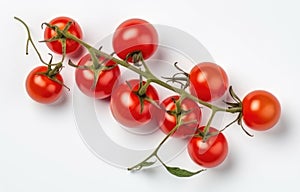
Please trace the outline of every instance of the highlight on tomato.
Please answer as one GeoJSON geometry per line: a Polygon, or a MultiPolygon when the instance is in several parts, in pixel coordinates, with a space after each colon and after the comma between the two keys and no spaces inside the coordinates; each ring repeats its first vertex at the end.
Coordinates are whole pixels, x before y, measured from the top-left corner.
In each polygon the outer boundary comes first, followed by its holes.
{"type": "Polygon", "coordinates": [[[280,104],[278,100],[274,95],[269,92],[262,90],[256,90],[247,94],[242,101],[242,115],[244,123],[250,128],[254,130],[261,131],[267,130],[275,126],[279,120],[281,112],[281,108],[280,104]]]}
{"type": "Polygon", "coordinates": [[[210,62],[204,62],[196,65],[191,69],[189,76],[190,85],[189,88],[191,94],[206,102],[212,101],[218,99],[224,95],[228,87],[229,82],[228,77],[226,73],[222,67],[214,63],[210,62]]]}
{"type": "Polygon", "coordinates": [[[116,121],[120,124],[128,128],[134,128],[149,123],[154,116],[155,109],[155,102],[158,106],[159,100],[159,96],[156,90],[151,84],[147,87],[146,91],[143,95],[139,95],[138,92],[143,84],[145,86],[145,80],[141,83],[139,79],[131,79],[117,86],[113,91],[111,95],[110,106],[111,112],[116,121]]]}
{"type": "Polygon", "coordinates": [[[77,85],[81,92],[90,97],[93,97],[97,99],[103,99],[107,98],[111,95],[113,88],[118,81],[120,74],[120,70],[118,65],[114,62],[110,60],[106,61],[104,57],[99,57],[99,63],[103,63],[101,64],[104,68],[101,70],[98,78],[95,87],[93,87],[94,83],[94,79],[96,78],[95,74],[98,73],[90,68],[93,64],[90,54],[87,54],[81,58],[78,63],[77,66],[75,73],[75,80],[77,85]]]}
{"type": "MultiPolygon", "coordinates": [[[[191,159],[197,164],[201,166],[206,168],[210,168],[215,167],[219,165],[226,159],[228,152],[228,144],[226,139],[222,132],[219,132],[216,128],[210,127],[208,133],[208,138],[204,140],[203,136],[197,135],[193,137],[192,138],[189,142],[188,145],[188,153],[191,159]]],[[[204,126],[203,126],[199,128],[199,131],[204,131],[204,126]]]]}
{"type": "Polygon", "coordinates": [[[194,135],[198,127],[201,122],[202,117],[202,113],[200,108],[196,102],[188,98],[180,99],[180,95],[174,95],[166,98],[161,102],[160,107],[161,107],[156,114],[156,118],[158,122],[158,125],[165,134],[169,134],[177,125],[176,131],[170,136],[181,138],[185,138],[194,135]]]}
{"type": "Polygon", "coordinates": [[[35,68],[28,74],[28,75],[26,79],[26,90],[29,96],[35,101],[44,104],[50,104],[55,102],[62,96],[63,90],[63,79],[61,75],[59,73],[52,77],[53,79],[51,79],[45,74],[47,72],[48,68],[47,66],[39,66],[35,68]]]}
{"type": "MultiPolygon", "coordinates": [[[[120,24],[115,31],[113,35],[113,48],[118,57],[124,60],[131,54],[135,52],[141,52],[143,59],[147,59],[153,55],[157,49],[158,45],[158,34],[156,30],[153,25],[146,21],[142,19],[133,18],[135,19],[129,19],[120,24]]],[[[132,58],[128,58],[128,62],[132,62],[132,58]]]]}
{"type": "MultiPolygon", "coordinates": [[[[73,19],[68,17],[62,16],[55,18],[48,23],[53,26],[57,26],[60,30],[64,30],[68,23],[68,22],[72,22],[67,31],[69,33],[75,36],[80,39],[84,38],[83,37],[83,33],[81,28],[77,22],[73,19]]],[[[60,39],[55,39],[52,41],[51,39],[56,38],[57,34],[54,29],[53,29],[48,26],[47,25],[44,31],[44,38],[49,49],[56,53],[61,54],[63,53],[62,40],[60,39]]],[[[66,39],[66,54],[74,53],[75,52],[80,48],[80,44],[70,39],[66,39]]]]}

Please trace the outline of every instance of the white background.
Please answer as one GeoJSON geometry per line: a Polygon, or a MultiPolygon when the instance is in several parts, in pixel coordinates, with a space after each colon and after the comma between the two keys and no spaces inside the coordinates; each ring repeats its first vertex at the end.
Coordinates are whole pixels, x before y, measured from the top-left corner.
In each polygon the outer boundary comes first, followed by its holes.
{"type": "MultiPolygon", "coordinates": [[[[0,2],[1,11],[0,24],[1,49],[0,100],[1,113],[0,138],[0,192],[27,191],[34,192],[73,191],[164,191],[264,191],[279,191],[297,189],[300,176],[300,143],[298,138],[300,133],[298,120],[299,116],[299,80],[298,67],[300,60],[299,54],[300,36],[300,3],[296,0],[225,0],[209,1],[205,0],[191,1],[141,1],[92,1],[86,0],[81,2],[56,0],[44,1],[40,4],[33,0],[21,1],[12,0],[0,2]],[[226,131],[230,147],[229,157],[223,165],[194,177],[186,179],[173,177],[160,167],[154,169],[133,174],[105,163],[90,152],[79,136],[73,114],[71,92],[67,93],[67,99],[60,105],[46,106],[35,103],[26,95],[24,81],[29,71],[40,63],[32,50],[30,56],[25,56],[25,46],[26,34],[23,27],[13,19],[13,16],[21,17],[28,23],[36,40],[42,40],[41,23],[61,15],[70,16],[80,23],[84,31],[84,40],[93,43],[111,33],[119,23],[129,18],[136,17],[142,18],[154,23],[173,26],[189,33],[199,40],[209,51],[217,63],[227,71],[232,85],[241,97],[252,89],[265,89],[275,94],[282,104],[282,118],[275,128],[266,132],[254,132],[255,138],[249,138],[236,125],[226,131]]],[[[67,67],[63,72],[66,83],[73,88],[73,70],[67,67]]],[[[48,50],[44,45],[38,46],[46,54],[48,50]]],[[[180,160],[174,160],[173,165],[180,165],[180,160]]]]}

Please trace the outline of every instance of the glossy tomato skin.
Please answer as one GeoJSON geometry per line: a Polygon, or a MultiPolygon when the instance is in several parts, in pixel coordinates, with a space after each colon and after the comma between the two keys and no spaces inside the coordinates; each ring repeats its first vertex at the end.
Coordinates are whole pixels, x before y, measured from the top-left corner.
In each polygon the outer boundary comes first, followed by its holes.
{"type": "MultiPolygon", "coordinates": [[[[158,43],[158,35],[156,30],[153,25],[146,21],[141,19],[129,19],[120,24],[115,31],[113,37],[113,48],[119,58],[125,60],[127,55],[135,51],[141,51],[144,59],[147,59],[154,54],[157,49],[158,43]]],[[[131,62],[131,59],[127,60],[131,62]]]]}
{"type": "Polygon", "coordinates": [[[200,63],[194,66],[190,72],[189,81],[190,79],[190,90],[191,94],[206,102],[215,100],[223,96],[225,93],[228,87],[228,77],[226,73],[223,68],[218,65],[214,63],[208,62],[203,62],[205,63],[200,63]]]}
{"type": "Polygon", "coordinates": [[[266,91],[262,90],[257,90],[251,92],[245,96],[242,102],[242,108],[243,120],[246,125],[253,130],[262,131],[272,128],[279,120],[281,112],[281,107],[279,102],[277,98],[272,94],[266,91]]]}
{"type": "MultiPolygon", "coordinates": [[[[193,161],[199,165],[204,167],[206,168],[210,168],[215,167],[219,165],[226,159],[228,152],[228,144],[226,139],[222,132],[214,136],[209,137],[204,143],[203,138],[196,136],[191,139],[188,144],[188,151],[189,155],[193,161]]],[[[218,130],[212,127],[210,127],[209,133],[214,133],[218,131],[218,130]]],[[[201,129],[203,132],[204,127],[200,127],[200,131],[201,129]]]]}
{"type": "MultiPolygon", "coordinates": [[[[183,123],[187,123],[189,124],[184,124],[180,125],[174,134],[172,134],[173,137],[184,138],[191,136],[195,133],[201,121],[202,117],[202,113],[200,108],[197,103],[196,104],[193,100],[186,98],[181,101],[181,103],[180,107],[182,111],[190,111],[186,114],[181,116],[181,122],[183,123]]],[[[177,122],[176,118],[176,114],[171,114],[176,112],[176,108],[177,108],[174,102],[174,101],[178,101],[181,97],[178,95],[172,95],[174,96],[170,96],[163,100],[161,104],[160,103],[161,108],[157,114],[156,118],[158,122],[158,124],[161,130],[166,134],[167,134],[175,127],[177,122]]]]}
{"type": "MultiPolygon", "coordinates": [[[[63,86],[57,82],[54,81],[50,79],[45,75],[39,74],[37,73],[46,72],[48,67],[44,66],[39,66],[35,68],[28,74],[26,81],[26,90],[28,94],[31,98],[37,102],[44,104],[48,104],[53,103],[58,100],[61,96],[63,92],[63,86]]],[[[61,75],[57,74],[56,76],[57,80],[58,80],[63,83],[63,79],[61,75]]]]}
{"type": "MultiPolygon", "coordinates": [[[[109,61],[104,64],[108,67],[115,65],[114,67],[108,70],[105,70],[101,71],[95,88],[93,90],[92,88],[94,80],[94,72],[88,69],[84,69],[76,68],[75,75],[75,80],[78,87],[84,94],[90,97],[93,97],[97,99],[103,99],[107,98],[111,95],[114,85],[118,83],[118,81],[120,74],[120,70],[118,66],[113,61],[109,61]]],[[[92,62],[91,58],[89,54],[86,54],[86,55],[82,57],[78,63],[78,66],[91,66],[92,62]]],[[[100,56],[99,61],[100,63],[105,59],[101,57],[100,56]]]]}
{"type": "MultiPolygon", "coordinates": [[[[155,114],[153,114],[155,106],[149,102],[144,100],[143,104],[144,104],[142,113],[141,110],[141,105],[139,97],[133,92],[138,91],[140,80],[136,79],[132,79],[119,85],[115,88],[114,88],[111,96],[110,107],[113,116],[117,121],[119,123],[124,126],[128,128],[134,128],[139,126],[144,125],[151,121],[155,114]]],[[[158,103],[159,99],[156,89],[152,86],[150,84],[146,91],[146,95],[154,101],[158,103]]]]}
{"type": "MultiPolygon", "coordinates": [[[[70,27],[68,31],[68,33],[70,33],[80,39],[84,38],[83,37],[83,33],[81,28],[77,22],[72,19],[71,18],[62,16],[63,17],[57,17],[50,21],[49,24],[58,26],[60,30],[63,30],[68,22],[71,21],[73,22],[70,27]]],[[[60,40],[55,40],[57,41],[47,42],[46,43],[46,44],[50,50],[51,50],[56,53],[61,54],[62,54],[62,44],[60,40]]],[[[66,53],[68,54],[73,53],[79,49],[80,45],[80,44],[72,40],[68,39],[66,41],[66,53]]],[[[44,33],[44,39],[47,40],[57,35],[56,32],[48,27],[46,27],[44,33]]]]}

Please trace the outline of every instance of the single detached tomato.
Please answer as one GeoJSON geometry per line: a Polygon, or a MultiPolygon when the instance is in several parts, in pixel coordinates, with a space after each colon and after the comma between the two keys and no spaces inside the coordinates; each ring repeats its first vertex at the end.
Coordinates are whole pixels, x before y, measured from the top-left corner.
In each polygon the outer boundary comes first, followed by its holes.
{"type": "MultiPolygon", "coordinates": [[[[204,167],[208,168],[215,167],[222,163],[225,160],[228,153],[228,144],[226,139],[222,132],[217,133],[219,134],[214,135],[214,134],[218,132],[218,130],[210,126],[209,133],[215,136],[210,136],[205,142],[202,137],[198,136],[195,136],[189,141],[188,146],[188,151],[189,155],[194,162],[204,167]]],[[[203,132],[204,127],[200,127],[200,131],[201,129],[203,132]]]]}
{"type": "Polygon", "coordinates": [[[246,95],[242,102],[242,110],[243,120],[248,127],[254,130],[262,131],[265,130],[272,128],[279,120],[281,112],[281,107],[279,102],[276,97],[272,94],[266,91],[260,90],[255,90],[257,91],[253,91],[246,95]]]}
{"type": "MultiPolygon", "coordinates": [[[[138,51],[142,53],[144,59],[146,59],[153,55],[157,49],[158,43],[158,35],[153,25],[146,21],[141,19],[129,19],[120,24],[115,31],[113,37],[113,48],[116,53],[121,59],[125,60],[128,54],[138,51]]],[[[127,60],[131,62],[131,58],[127,60]]]]}
{"type": "Polygon", "coordinates": [[[134,79],[121,84],[114,89],[111,96],[110,107],[112,114],[117,121],[122,125],[129,128],[132,128],[147,124],[151,119],[155,115],[151,112],[156,110],[151,108],[157,107],[150,102],[144,99],[146,97],[150,98],[154,102],[158,103],[159,99],[158,94],[156,90],[153,86],[149,85],[144,96],[139,97],[135,92],[139,90],[140,84],[140,80],[134,79]]]}
{"type": "MultiPolygon", "coordinates": [[[[82,39],[83,35],[81,28],[77,22],[72,19],[68,17],[57,17],[55,18],[48,23],[51,25],[56,25],[62,31],[70,20],[72,23],[67,32],[75,36],[80,39],[82,39]]],[[[49,49],[56,53],[61,54],[62,54],[62,44],[61,40],[57,40],[50,42],[46,42],[47,45],[49,49]]],[[[68,39],[66,41],[66,54],[73,53],[80,48],[80,44],[72,40],[68,39]]],[[[46,40],[51,39],[51,38],[56,36],[57,34],[55,31],[48,27],[46,27],[44,33],[44,39],[46,40]]]]}
{"type": "MultiPolygon", "coordinates": [[[[63,91],[63,85],[59,83],[54,81],[45,75],[39,73],[44,73],[47,71],[48,67],[44,66],[39,66],[35,68],[28,74],[26,81],[26,90],[29,96],[34,100],[40,103],[47,104],[53,103],[58,100],[61,96],[63,91]]],[[[61,75],[56,73],[55,77],[59,82],[63,83],[63,79],[61,75]]]]}
{"type": "Polygon", "coordinates": [[[180,103],[179,107],[174,103],[179,101],[180,97],[179,95],[175,95],[167,98],[163,100],[161,104],[161,108],[157,114],[158,124],[160,128],[165,134],[169,134],[170,131],[176,126],[179,121],[181,124],[177,129],[171,136],[183,138],[186,137],[191,136],[195,133],[200,123],[202,118],[202,114],[200,108],[197,103],[190,99],[184,98],[180,103]]]}
{"type": "Polygon", "coordinates": [[[206,62],[195,65],[190,72],[189,81],[190,79],[190,90],[191,94],[206,102],[215,100],[223,96],[226,91],[228,87],[228,78],[226,72],[218,65],[214,63],[209,62],[206,62]]]}
{"type": "MultiPolygon", "coordinates": [[[[97,87],[93,88],[94,79],[95,77],[94,76],[95,72],[89,69],[85,69],[77,68],[75,72],[75,77],[76,83],[80,90],[86,95],[90,97],[93,97],[97,99],[103,99],[109,97],[115,84],[118,82],[118,79],[120,75],[120,70],[118,66],[114,62],[110,60],[103,64],[107,67],[113,67],[109,69],[102,70],[99,75],[96,86],[97,87]]],[[[91,58],[89,54],[83,56],[78,63],[78,66],[90,66],[93,64],[91,58]]],[[[104,57],[100,57],[99,60],[100,63],[104,61],[104,57]]]]}

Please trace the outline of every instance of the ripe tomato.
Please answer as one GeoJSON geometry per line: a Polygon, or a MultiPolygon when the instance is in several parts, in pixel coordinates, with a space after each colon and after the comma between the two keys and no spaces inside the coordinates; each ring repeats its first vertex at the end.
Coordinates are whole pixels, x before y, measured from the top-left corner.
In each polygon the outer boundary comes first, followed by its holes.
{"type": "Polygon", "coordinates": [[[153,111],[155,106],[148,101],[142,99],[146,96],[151,99],[155,102],[158,102],[159,98],[158,94],[156,90],[153,86],[149,85],[144,96],[140,99],[135,92],[139,89],[140,80],[136,79],[132,79],[125,83],[121,84],[115,89],[113,91],[111,96],[110,107],[112,114],[117,121],[122,125],[129,128],[133,128],[138,126],[147,124],[153,116],[152,110],[153,111]],[[143,104],[143,111],[140,110],[143,104]],[[141,103],[142,100],[142,104],[141,103]]]}
{"type": "MultiPolygon", "coordinates": [[[[51,20],[49,24],[51,25],[55,25],[61,30],[63,30],[68,22],[71,21],[73,22],[68,30],[68,33],[70,33],[80,39],[82,39],[83,35],[81,28],[78,24],[78,23],[73,20],[73,19],[66,17],[57,17],[52,20],[51,20]]],[[[55,40],[57,41],[47,42],[46,43],[49,49],[56,53],[61,54],[62,54],[62,45],[61,40],[55,40]]],[[[67,54],[72,53],[79,49],[80,45],[80,44],[72,40],[68,39],[66,41],[66,52],[67,54]]],[[[46,40],[51,39],[51,38],[56,36],[57,34],[55,31],[48,27],[46,27],[44,33],[44,39],[46,40]]]]}
{"type": "Polygon", "coordinates": [[[200,108],[197,103],[190,99],[186,98],[181,101],[179,109],[177,109],[175,102],[179,100],[180,96],[176,95],[167,98],[162,101],[161,105],[160,105],[162,109],[158,110],[161,112],[156,113],[157,115],[156,119],[158,120],[158,123],[161,130],[166,134],[167,134],[175,127],[177,123],[180,119],[181,117],[181,121],[182,125],[177,128],[176,132],[173,133],[172,136],[177,137],[183,138],[186,137],[191,136],[194,134],[198,127],[200,123],[202,118],[202,114],[200,108]],[[188,124],[183,124],[186,123],[188,124]]]}
{"type": "MultiPolygon", "coordinates": [[[[94,81],[94,72],[88,69],[81,69],[77,68],[75,72],[75,77],[76,83],[80,90],[86,95],[90,97],[93,97],[97,99],[103,99],[109,97],[115,84],[117,83],[120,72],[118,65],[117,65],[112,68],[108,70],[105,70],[101,71],[95,88],[93,90],[92,88],[94,81]]],[[[91,58],[89,54],[83,56],[78,63],[78,66],[91,66],[92,62],[91,58]]],[[[113,61],[109,61],[104,64],[108,67],[112,66],[115,64],[113,61]]],[[[100,56],[99,61],[100,62],[104,60],[105,59],[101,57],[100,56]]]]}
{"type": "MultiPolygon", "coordinates": [[[[35,68],[28,74],[26,81],[26,90],[29,96],[34,100],[40,103],[47,104],[53,103],[59,99],[62,94],[63,90],[63,86],[57,82],[54,81],[45,75],[38,73],[42,73],[47,71],[48,67],[44,66],[39,66],[35,68]]],[[[63,79],[61,75],[57,74],[55,77],[62,83],[63,83],[63,79]]]]}
{"type": "MultiPolygon", "coordinates": [[[[130,19],[125,21],[119,25],[114,33],[113,38],[113,48],[116,53],[121,59],[125,60],[127,55],[133,52],[137,51],[141,51],[144,59],[146,59],[153,55],[157,49],[158,43],[158,35],[154,27],[148,22],[144,20],[140,19],[130,19]]],[[[128,61],[132,61],[130,58],[128,61]]]]}
{"type": "MultiPolygon", "coordinates": [[[[204,167],[208,168],[215,167],[222,163],[225,159],[228,153],[228,144],[226,139],[224,135],[220,131],[217,135],[211,136],[205,141],[203,141],[203,138],[199,136],[195,136],[189,141],[188,146],[188,151],[189,155],[194,162],[204,167]]],[[[212,127],[211,126],[208,132],[212,134],[218,132],[218,130],[212,127]]],[[[204,127],[200,127],[199,129],[203,131],[204,127]]]]}
{"type": "Polygon", "coordinates": [[[281,109],[280,103],[274,95],[266,91],[261,90],[258,90],[251,92],[243,99],[242,104],[242,110],[243,120],[248,127],[254,130],[262,131],[265,130],[272,128],[278,121],[280,117],[281,109]]]}
{"type": "Polygon", "coordinates": [[[228,87],[228,78],[226,73],[221,67],[214,63],[206,62],[198,64],[194,66],[190,72],[189,81],[190,79],[190,90],[191,94],[195,96],[204,101],[212,101],[217,99],[224,95],[228,87]]]}

